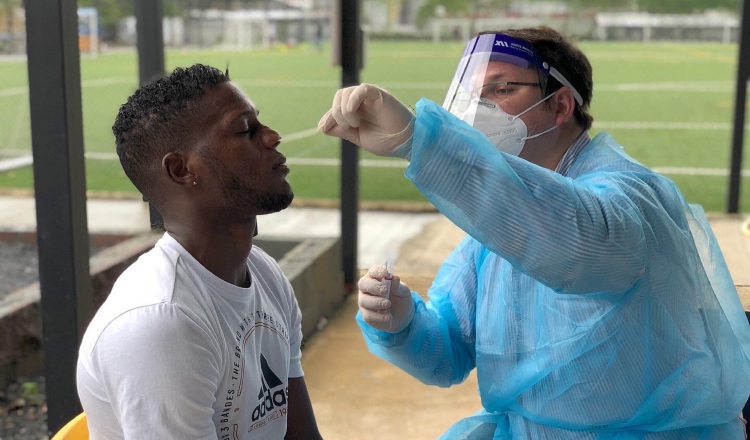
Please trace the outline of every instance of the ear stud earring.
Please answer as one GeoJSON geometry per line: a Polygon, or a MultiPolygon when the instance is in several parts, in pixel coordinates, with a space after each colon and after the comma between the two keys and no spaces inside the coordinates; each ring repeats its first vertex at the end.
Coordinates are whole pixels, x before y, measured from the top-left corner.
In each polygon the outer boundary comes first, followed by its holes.
{"type": "Polygon", "coordinates": [[[193,181],[193,185],[196,186],[197,186],[197,181],[193,181]]]}

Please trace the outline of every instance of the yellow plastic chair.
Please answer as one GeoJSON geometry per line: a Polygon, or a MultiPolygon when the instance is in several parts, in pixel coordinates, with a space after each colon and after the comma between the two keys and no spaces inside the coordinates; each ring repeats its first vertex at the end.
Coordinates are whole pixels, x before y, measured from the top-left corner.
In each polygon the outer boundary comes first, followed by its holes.
{"type": "Polygon", "coordinates": [[[89,435],[85,413],[82,412],[65,425],[53,436],[51,440],[89,440],[89,435]]]}

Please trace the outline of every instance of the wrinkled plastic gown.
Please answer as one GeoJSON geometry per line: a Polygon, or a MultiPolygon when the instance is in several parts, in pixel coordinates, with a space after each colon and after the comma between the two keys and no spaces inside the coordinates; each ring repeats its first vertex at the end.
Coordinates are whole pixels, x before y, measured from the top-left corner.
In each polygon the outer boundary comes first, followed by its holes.
{"type": "Polygon", "coordinates": [[[430,301],[425,304],[415,292],[416,316],[408,328],[394,335],[378,331],[358,319],[371,351],[426,383],[447,386],[462,382],[476,366],[483,410],[451,426],[444,439],[742,439],[742,426],[738,416],[750,392],[750,330],[726,265],[701,208],[688,206],[672,182],[630,159],[610,135],[601,132],[582,151],[566,177],[499,152],[480,133],[431,102],[422,99],[417,106],[418,114],[407,175],[442,213],[469,234],[442,266],[429,292],[430,301]]]}

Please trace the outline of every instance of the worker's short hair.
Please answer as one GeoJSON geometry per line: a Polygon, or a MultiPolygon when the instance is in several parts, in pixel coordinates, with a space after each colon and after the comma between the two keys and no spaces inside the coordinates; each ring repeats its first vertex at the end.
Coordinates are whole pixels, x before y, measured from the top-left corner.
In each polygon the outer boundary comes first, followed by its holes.
{"type": "MultiPolygon", "coordinates": [[[[559,71],[582,96],[582,104],[576,105],[574,115],[576,122],[585,129],[589,129],[593,122],[593,117],[588,113],[593,93],[593,79],[592,68],[587,57],[564,36],[552,28],[543,26],[531,28],[511,29],[499,31],[482,32],[481,34],[489,33],[500,34],[527,41],[533,45],[538,57],[559,71]]],[[[543,96],[547,96],[561,88],[562,84],[551,76],[547,80],[543,96]]]]}

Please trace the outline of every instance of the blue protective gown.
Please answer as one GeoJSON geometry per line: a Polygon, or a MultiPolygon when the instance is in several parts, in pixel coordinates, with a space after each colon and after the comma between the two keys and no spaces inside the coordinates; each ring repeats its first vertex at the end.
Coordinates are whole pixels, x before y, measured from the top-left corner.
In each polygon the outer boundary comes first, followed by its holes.
{"type": "Polygon", "coordinates": [[[413,292],[416,314],[410,325],[397,335],[379,331],[357,318],[371,351],[428,384],[444,386],[460,383],[476,367],[483,410],[458,422],[442,437],[448,439],[741,439],[744,431],[738,416],[750,392],[750,331],[739,298],[709,225],[701,209],[687,205],[674,183],[632,160],[608,133],[599,133],[581,152],[566,177],[496,150],[485,136],[428,100],[419,101],[409,166],[406,175],[444,215],[469,234],[442,265],[428,294],[429,303],[413,292]]]}

